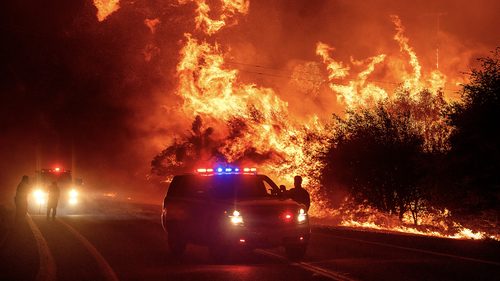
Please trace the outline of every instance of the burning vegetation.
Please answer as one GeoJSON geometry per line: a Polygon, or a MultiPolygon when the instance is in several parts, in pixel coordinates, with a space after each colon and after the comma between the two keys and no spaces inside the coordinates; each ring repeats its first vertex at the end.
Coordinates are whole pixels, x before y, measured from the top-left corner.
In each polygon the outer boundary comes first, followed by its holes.
{"type": "MultiPolygon", "coordinates": [[[[315,50],[319,60],[296,63],[287,87],[310,99],[317,99],[319,92],[329,89],[334,97],[332,104],[321,104],[328,109],[334,103],[344,108],[342,114],[333,114],[333,118],[311,113],[296,119],[284,94],[272,88],[245,82],[230,55],[228,46],[219,45],[213,38],[222,30],[238,24],[238,18],[249,13],[249,1],[224,0],[215,6],[216,1],[179,0],[179,5],[195,5],[194,31],[184,34],[176,70],[177,83],[175,93],[183,103],[176,108],[182,117],[193,122],[185,134],[174,135],[164,150],[152,160],[152,172],[169,181],[175,174],[192,171],[197,167],[214,165],[258,165],[263,173],[273,176],[278,182],[291,183],[294,175],[301,175],[312,199],[311,216],[335,218],[340,225],[369,227],[456,238],[500,239],[498,220],[500,216],[500,174],[498,113],[500,88],[499,49],[495,50],[490,57],[481,59],[483,69],[469,72],[470,81],[462,85],[461,99],[453,101],[445,93],[448,77],[437,69],[427,72],[423,71],[416,54],[409,43],[402,20],[396,15],[390,16],[395,29],[393,38],[400,47],[400,56],[378,55],[359,60],[352,57],[348,63],[334,60],[335,47],[318,41],[315,50]],[[386,77],[391,76],[391,82],[383,82],[370,79],[382,67],[386,77]],[[387,90],[387,83],[398,83],[396,89],[387,90]]],[[[154,34],[150,23],[160,21],[153,19],[146,21],[154,34]]],[[[118,2],[109,1],[116,10],[118,2]]],[[[101,22],[107,15],[100,15],[101,22]]]]}

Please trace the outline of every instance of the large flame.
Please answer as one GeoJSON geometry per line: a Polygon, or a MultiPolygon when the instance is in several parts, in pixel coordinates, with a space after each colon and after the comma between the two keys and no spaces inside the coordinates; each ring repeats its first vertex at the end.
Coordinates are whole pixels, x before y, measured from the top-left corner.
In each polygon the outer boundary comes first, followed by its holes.
{"type": "MultiPolygon", "coordinates": [[[[241,158],[250,148],[262,154],[272,152],[272,157],[260,168],[268,174],[272,174],[281,181],[291,183],[294,175],[301,175],[304,179],[303,183],[310,193],[313,201],[310,212],[315,217],[338,215],[340,211],[326,208],[318,194],[320,163],[313,156],[326,147],[331,131],[328,121],[313,113],[309,114],[306,122],[296,123],[288,110],[288,103],[273,89],[241,82],[239,78],[240,72],[225,61],[225,55],[218,44],[194,38],[194,34],[185,34],[184,45],[180,51],[180,60],[177,66],[178,86],[175,93],[183,99],[180,111],[189,121],[199,114],[217,130],[220,141],[219,150],[230,163],[241,158]],[[230,133],[225,125],[231,122],[241,122],[244,126],[239,135],[227,138],[230,133]]],[[[396,16],[391,16],[397,30],[394,39],[400,45],[401,57],[390,57],[384,54],[358,60],[351,57],[350,64],[336,61],[329,55],[336,49],[321,42],[317,42],[316,53],[323,63],[307,62],[296,67],[290,79],[292,85],[298,85],[300,89],[316,95],[323,83],[327,82],[329,87],[337,97],[337,102],[348,108],[368,107],[379,100],[388,98],[391,94],[379,82],[368,79],[377,66],[383,63],[392,68],[394,78],[416,103],[427,97],[421,91],[428,88],[427,94],[442,95],[442,90],[446,82],[446,76],[437,70],[423,75],[417,56],[408,43],[401,20],[396,16]],[[325,68],[327,75],[321,75],[321,68],[325,68]],[[356,69],[361,69],[358,73],[351,73],[356,69]],[[411,71],[406,71],[409,64],[411,71]]],[[[208,37],[215,34],[230,21],[232,25],[237,23],[236,12],[245,15],[248,11],[249,1],[224,1],[218,12],[220,16],[216,21],[208,16],[211,9],[205,0],[191,0],[197,4],[196,29],[203,31],[208,37]]],[[[372,210],[362,210],[371,213],[362,220],[343,215],[342,225],[379,228],[442,236],[438,232],[431,230],[416,230],[396,223],[386,224],[375,223],[382,215],[372,210]]],[[[437,131],[442,130],[442,120],[431,123],[423,119],[417,125],[428,134],[429,142],[438,141],[433,138],[437,131]]],[[[461,228],[459,234],[447,235],[452,238],[471,237],[484,237],[484,234],[461,228]]],[[[146,23],[154,33],[154,25],[158,22],[148,21],[146,23]]],[[[179,0],[179,4],[185,4],[190,0],[179,0]]]]}

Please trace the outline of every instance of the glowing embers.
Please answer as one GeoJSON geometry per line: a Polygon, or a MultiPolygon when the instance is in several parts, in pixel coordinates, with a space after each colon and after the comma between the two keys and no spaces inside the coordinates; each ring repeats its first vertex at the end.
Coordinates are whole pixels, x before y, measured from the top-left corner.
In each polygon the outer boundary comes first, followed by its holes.
{"type": "Polygon", "coordinates": [[[232,216],[229,216],[232,224],[238,226],[242,226],[243,224],[243,218],[240,213],[239,211],[235,210],[232,216]]]}
{"type": "Polygon", "coordinates": [[[109,192],[111,193],[107,193],[103,194],[103,196],[108,197],[116,197],[117,193],[115,192],[109,192]]]}

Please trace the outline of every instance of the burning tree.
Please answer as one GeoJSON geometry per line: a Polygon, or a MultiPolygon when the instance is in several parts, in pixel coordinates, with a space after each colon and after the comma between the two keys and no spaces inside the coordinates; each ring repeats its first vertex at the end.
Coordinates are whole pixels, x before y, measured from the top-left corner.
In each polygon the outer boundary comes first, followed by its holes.
{"type": "Polygon", "coordinates": [[[211,138],[213,131],[212,127],[204,128],[202,119],[198,114],[193,122],[191,129],[186,136],[174,139],[172,144],[165,149],[152,160],[152,172],[160,176],[170,178],[177,174],[193,170],[195,166],[200,164],[203,160],[208,161],[217,154],[213,152],[213,146],[214,142],[211,138]]]}
{"type": "MultiPolygon", "coordinates": [[[[319,217],[335,215],[338,211],[329,208],[334,193],[349,196],[356,204],[351,211],[360,206],[377,214],[387,214],[401,225],[401,221],[419,223],[427,212],[442,212],[444,217],[450,213],[430,205],[433,196],[439,193],[439,186],[433,177],[434,161],[443,157],[450,148],[448,138],[452,130],[441,113],[447,107],[442,91],[446,83],[446,75],[435,69],[429,75],[423,73],[414,50],[409,45],[400,19],[396,15],[391,17],[397,31],[394,38],[399,44],[401,52],[408,60],[382,54],[360,60],[351,57],[350,63],[336,61],[332,55],[336,48],[321,42],[317,43],[316,54],[322,58],[321,62],[307,62],[296,67],[289,79],[294,89],[276,90],[244,81],[242,73],[227,59],[234,60],[227,48],[216,43],[214,35],[221,29],[237,22],[236,15],[248,13],[248,1],[229,1],[220,8],[218,13],[210,13],[209,5],[204,1],[191,1],[198,5],[195,33],[185,33],[176,70],[177,83],[175,93],[182,101],[176,112],[185,120],[195,119],[187,133],[170,140],[170,145],[152,160],[153,172],[168,181],[173,175],[190,171],[200,165],[237,165],[243,163],[256,164],[261,172],[269,175],[279,183],[291,183],[294,175],[303,175],[305,188],[310,192],[312,201],[310,215],[319,217]],[[315,113],[299,114],[289,111],[289,103],[286,98],[288,90],[297,90],[317,100],[323,90],[334,93],[338,105],[345,106],[345,118],[335,115],[335,122],[331,125],[315,113]],[[397,91],[389,93],[379,82],[368,78],[380,67],[390,68],[395,65],[400,67],[385,73],[401,83],[397,91]],[[342,186],[347,192],[336,192],[342,186]],[[215,15],[220,15],[220,19],[211,19],[215,15]]],[[[322,104],[328,111],[334,104],[322,104]]],[[[341,218],[343,226],[346,220],[341,218]]]]}
{"type": "Polygon", "coordinates": [[[442,111],[446,104],[440,91],[433,95],[427,89],[413,94],[405,88],[400,88],[394,98],[386,98],[367,108],[347,109],[345,120],[335,115],[334,137],[330,141],[330,149],[321,158],[325,165],[322,172],[321,183],[326,189],[339,188],[345,188],[348,194],[356,205],[365,204],[383,212],[397,215],[401,221],[407,211],[411,211],[413,222],[417,224],[419,214],[426,210],[425,202],[427,193],[425,184],[428,155],[445,151],[447,147],[447,140],[450,130],[444,122],[442,111]]]}
{"type": "Polygon", "coordinates": [[[500,217],[500,129],[498,125],[500,121],[500,47],[492,52],[492,57],[478,59],[482,62],[482,70],[473,69],[470,73],[470,83],[464,85],[461,95],[461,101],[452,104],[448,113],[448,121],[450,125],[456,128],[450,138],[451,149],[440,169],[440,193],[436,198],[436,204],[447,207],[457,219],[461,219],[461,223],[475,229],[481,229],[490,233],[498,233],[498,221],[500,217]]]}

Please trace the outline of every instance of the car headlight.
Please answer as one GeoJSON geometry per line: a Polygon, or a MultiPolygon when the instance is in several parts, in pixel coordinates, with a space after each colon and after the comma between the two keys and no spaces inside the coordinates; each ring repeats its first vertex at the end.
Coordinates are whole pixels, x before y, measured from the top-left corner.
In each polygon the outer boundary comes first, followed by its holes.
{"type": "Polygon", "coordinates": [[[234,225],[243,225],[243,219],[239,211],[235,210],[232,216],[228,216],[231,218],[231,223],[234,225]]]}
{"type": "Polygon", "coordinates": [[[303,223],[307,222],[307,212],[303,209],[302,208],[299,210],[298,221],[299,223],[303,223]]]}
{"type": "Polygon", "coordinates": [[[78,194],[76,190],[74,189],[72,189],[69,194],[70,196],[69,203],[72,204],[76,204],[77,202],[77,198],[78,194]]]}
{"type": "Polygon", "coordinates": [[[36,190],[33,194],[33,195],[36,199],[37,204],[43,204],[45,201],[43,197],[47,195],[41,190],[40,189],[36,190]]]}
{"type": "Polygon", "coordinates": [[[44,194],[43,191],[39,190],[37,190],[34,192],[34,196],[37,198],[39,198],[43,197],[44,194]]]}

